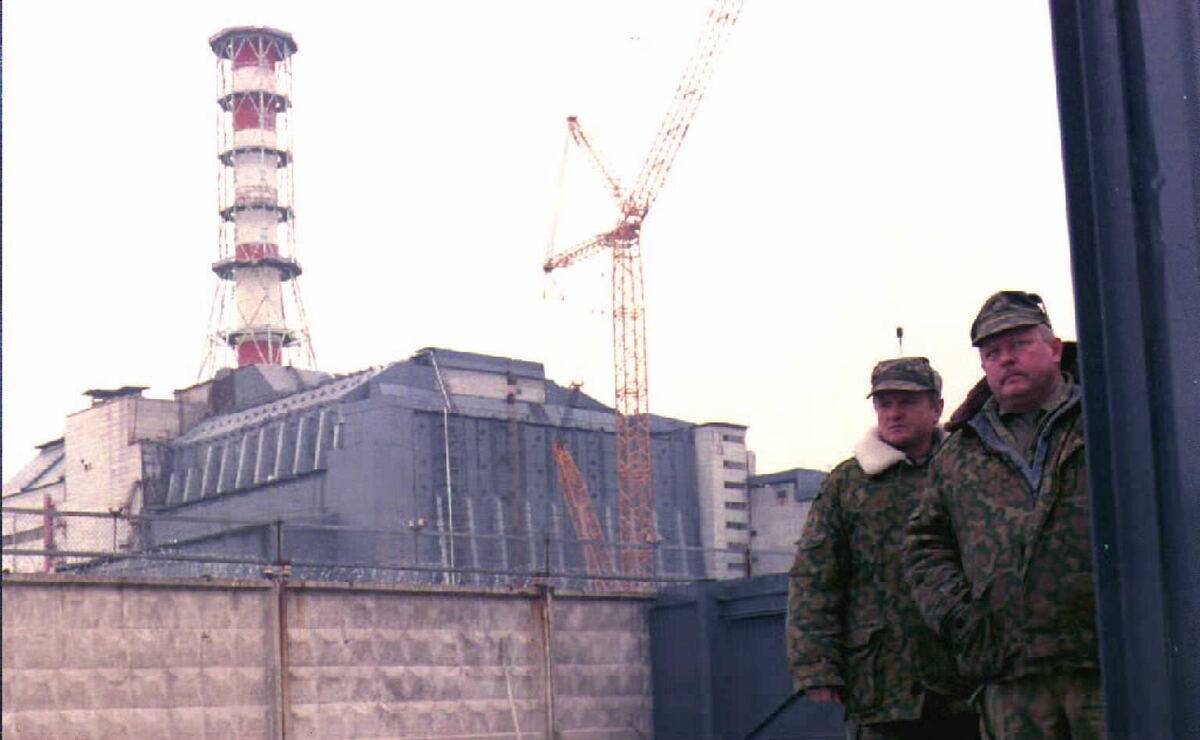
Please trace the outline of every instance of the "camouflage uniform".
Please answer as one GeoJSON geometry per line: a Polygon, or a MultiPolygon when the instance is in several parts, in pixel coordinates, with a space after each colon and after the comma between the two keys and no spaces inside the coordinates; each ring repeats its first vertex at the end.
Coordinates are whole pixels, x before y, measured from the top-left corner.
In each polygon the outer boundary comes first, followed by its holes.
{"type": "Polygon", "coordinates": [[[950,643],[962,672],[986,683],[977,698],[987,736],[999,740],[1034,738],[1103,738],[1104,732],[1097,669],[1098,664],[1088,498],[1079,389],[1065,376],[1052,409],[1041,412],[1029,455],[1023,451],[991,398],[972,414],[955,413],[968,420],[951,434],[930,464],[929,484],[908,524],[904,556],[905,574],[924,619],[950,643]]]}
{"type": "Polygon", "coordinates": [[[855,738],[888,738],[905,736],[887,731],[888,726],[921,725],[915,721],[965,716],[968,728],[977,724],[964,699],[972,687],[957,677],[951,657],[936,636],[923,623],[903,583],[901,561],[904,527],[925,482],[928,458],[915,463],[871,432],[861,445],[872,439],[885,456],[867,461],[863,452],[837,466],[826,479],[813,502],[790,574],[786,649],[796,691],[829,686],[842,691],[848,716],[860,725],[855,738]]]}

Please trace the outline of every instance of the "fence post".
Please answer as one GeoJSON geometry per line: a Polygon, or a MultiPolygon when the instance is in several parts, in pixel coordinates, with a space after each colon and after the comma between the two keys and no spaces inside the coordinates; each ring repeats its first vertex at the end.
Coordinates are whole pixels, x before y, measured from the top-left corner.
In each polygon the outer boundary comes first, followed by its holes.
{"type": "MultiPolygon", "coordinates": [[[[420,566],[420,533],[427,523],[423,517],[416,517],[418,518],[408,520],[407,525],[411,531],[413,536],[412,541],[412,553],[411,564],[415,568],[420,566]]],[[[418,580],[422,578],[419,571],[412,570],[412,579],[418,580]]]]}
{"type": "Polygon", "coordinates": [[[545,723],[546,728],[545,737],[549,740],[557,740],[554,681],[553,636],[552,609],[553,605],[552,587],[548,583],[540,582],[535,584],[538,603],[535,607],[543,656],[545,723]]]}
{"type": "Polygon", "coordinates": [[[282,556],[283,532],[283,523],[282,519],[278,519],[274,522],[275,534],[275,555],[274,562],[279,566],[284,566],[285,562],[282,556]]]}
{"type": "Polygon", "coordinates": [[[49,551],[55,550],[54,533],[54,525],[55,527],[54,514],[55,508],[49,493],[45,493],[43,503],[43,524],[42,528],[43,540],[43,549],[47,552],[43,557],[43,571],[47,573],[53,571],[53,558],[49,551]]]}
{"type": "Polygon", "coordinates": [[[288,736],[288,719],[290,708],[290,695],[288,677],[289,664],[288,653],[287,585],[291,567],[285,564],[264,567],[263,574],[271,583],[270,595],[271,625],[272,634],[268,635],[273,660],[272,725],[272,736],[278,740],[285,740],[288,736]]]}

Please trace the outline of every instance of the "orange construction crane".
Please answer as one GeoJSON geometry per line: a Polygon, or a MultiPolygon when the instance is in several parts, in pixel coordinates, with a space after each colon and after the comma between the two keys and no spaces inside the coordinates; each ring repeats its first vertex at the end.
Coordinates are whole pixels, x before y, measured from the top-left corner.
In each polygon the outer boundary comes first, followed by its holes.
{"type": "MultiPolygon", "coordinates": [[[[588,576],[609,575],[613,573],[611,554],[597,513],[583,478],[569,451],[561,441],[556,439],[552,444],[552,450],[556,465],[557,475],[567,506],[569,515],[580,541],[588,576]]],[[[614,583],[604,580],[591,580],[592,590],[614,590],[614,583]]]]}
{"type": "Polygon", "coordinates": [[[653,559],[652,545],[656,534],[652,482],[643,283],[640,248],[640,227],[663,185],[713,73],[714,66],[740,13],[743,0],[717,0],[710,10],[708,20],[632,190],[626,193],[574,116],[567,119],[569,133],[607,183],[621,213],[614,227],[546,260],[542,269],[547,273],[608,249],[612,258],[612,302],[617,474],[617,501],[622,572],[634,576],[650,576],[653,559]]]}

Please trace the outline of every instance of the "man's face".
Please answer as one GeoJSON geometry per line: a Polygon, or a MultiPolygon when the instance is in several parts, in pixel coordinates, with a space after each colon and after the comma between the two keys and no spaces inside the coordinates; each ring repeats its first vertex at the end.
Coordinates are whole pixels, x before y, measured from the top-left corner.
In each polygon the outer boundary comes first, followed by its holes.
{"type": "Polygon", "coordinates": [[[872,399],[877,418],[879,436],[885,442],[906,453],[921,448],[929,442],[942,412],[944,403],[942,399],[934,399],[929,392],[886,390],[873,394],[872,399]]]}
{"type": "Polygon", "coordinates": [[[986,375],[989,387],[1004,411],[1025,411],[1035,409],[1052,394],[1059,377],[1063,343],[1038,325],[1012,329],[984,339],[979,348],[982,367],[986,375]]]}

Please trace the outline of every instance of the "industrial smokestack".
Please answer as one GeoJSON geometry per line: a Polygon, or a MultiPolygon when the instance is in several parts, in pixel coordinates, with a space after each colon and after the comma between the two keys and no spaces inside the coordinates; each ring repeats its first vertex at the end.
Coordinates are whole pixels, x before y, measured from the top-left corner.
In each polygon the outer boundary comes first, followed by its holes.
{"type": "Polygon", "coordinates": [[[221,281],[210,327],[210,350],[200,374],[216,367],[213,351],[222,346],[232,349],[238,366],[283,363],[286,348],[301,348],[309,366],[315,365],[296,280],[302,271],[294,256],[295,214],[293,208],[292,154],[290,145],[291,59],[298,47],[289,33],[264,27],[235,27],[222,30],[208,41],[217,59],[218,93],[218,197],[220,221],[218,260],[211,267],[221,281]]]}

